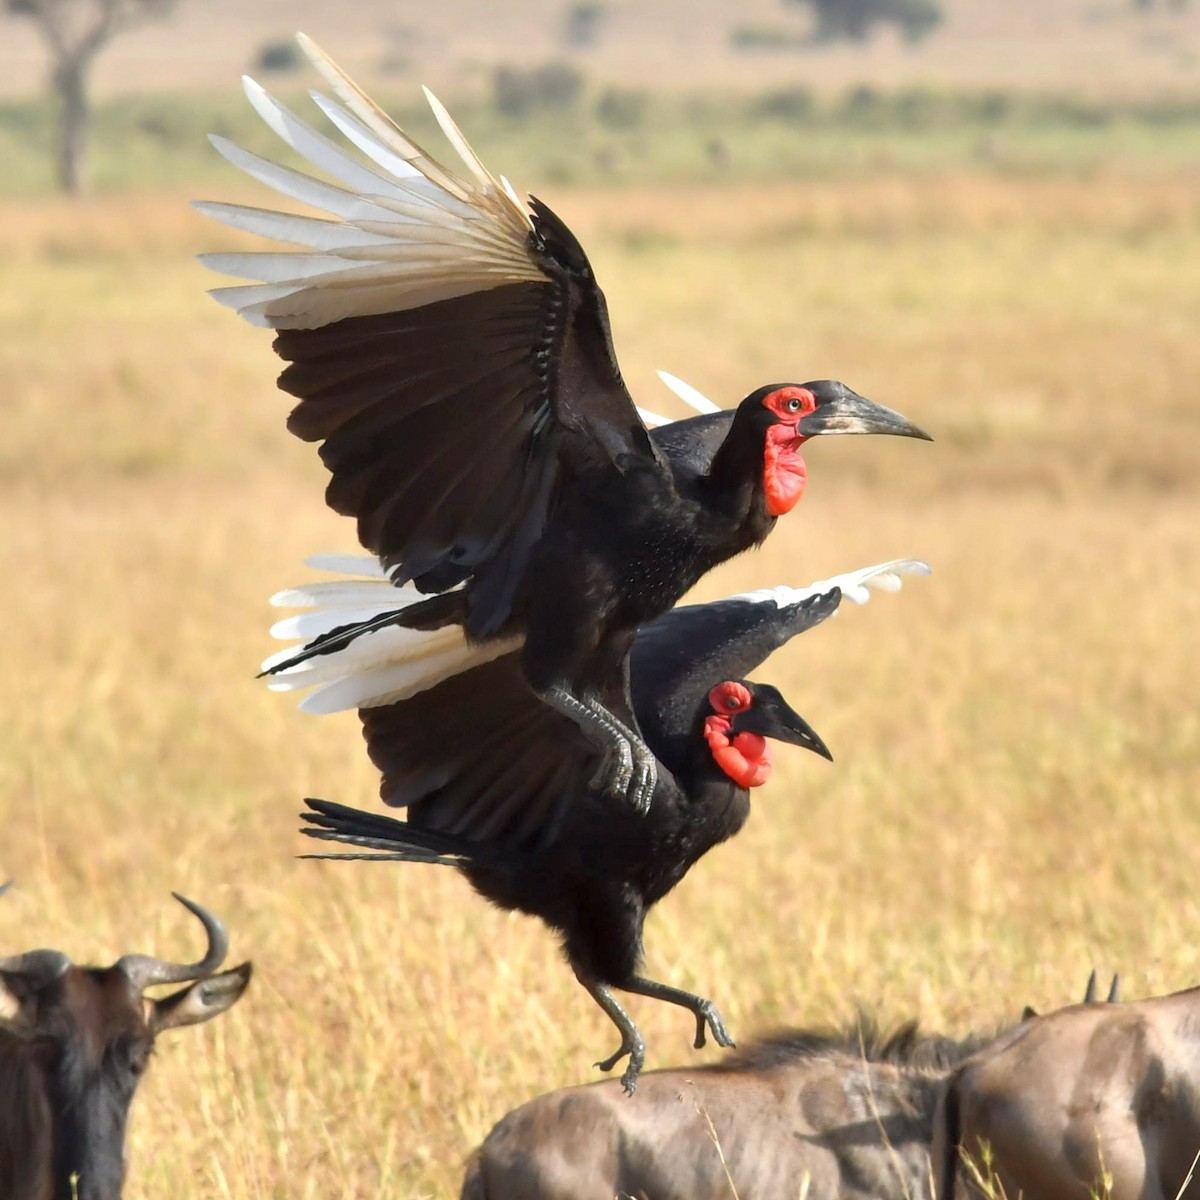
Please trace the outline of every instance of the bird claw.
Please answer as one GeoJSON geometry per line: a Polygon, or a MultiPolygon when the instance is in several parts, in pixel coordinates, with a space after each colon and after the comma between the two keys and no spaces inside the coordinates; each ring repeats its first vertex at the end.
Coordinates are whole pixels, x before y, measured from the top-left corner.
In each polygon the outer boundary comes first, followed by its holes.
{"type": "Polygon", "coordinates": [[[657,778],[657,765],[653,754],[644,752],[639,749],[635,753],[635,766],[633,779],[627,794],[630,805],[641,815],[649,811],[657,778]]]}
{"type": "Polygon", "coordinates": [[[615,799],[624,799],[630,792],[634,777],[634,766],[633,757],[629,746],[624,740],[614,744],[605,754],[600,765],[590,780],[589,787],[593,790],[615,799]]]}
{"type": "Polygon", "coordinates": [[[648,813],[657,779],[657,765],[653,754],[622,741],[608,752],[590,781],[591,789],[614,799],[624,800],[639,814],[648,813]]]}
{"type": "Polygon", "coordinates": [[[637,1082],[644,1065],[646,1047],[644,1041],[639,1037],[635,1041],[623,1036],[621,1044],[617,1051],[608,1058],[594,1063],[595,1067],[606,1072],[611,1071],[618,1062],[628,1054],[630,1061],[621,1078],[622,1086],[627,1095],[632,1096],[636,1090],[637,1082]]]}
{"type": "Polygon", "coordinates": [[[726,1027],[719,1011],[711,1000],[701,999],[695,1011],[697,1023],[696,1036],[694,1043],[695,1048],[700,1049],[706,1045],[706,1028],[711,1031],[714,1040],[721,1048],[733,1048],[735,1044],[726,1027]]]}

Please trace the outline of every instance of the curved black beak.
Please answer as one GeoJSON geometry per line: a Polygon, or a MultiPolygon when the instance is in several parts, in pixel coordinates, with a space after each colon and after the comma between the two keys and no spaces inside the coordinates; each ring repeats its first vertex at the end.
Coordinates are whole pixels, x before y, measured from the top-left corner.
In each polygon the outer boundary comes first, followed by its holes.
{"type": "Polygon", "coordinates": [[[756,684],[752,689],[754,701],[750,709],[735,716],[731,722],[731,731],[753,733],[779,741],[801,746],[832,762],[832,755],[822,739],[802,717],[791,708],[776,689],[768,685],[756,684]]]}
{"type": "Polygon", "coordinates": [[[797,432],[805,437],[832,434],[885,434],[933,441],[932,437],[899,413],[865,398],[838,381],[822,381],[817,384],[804,384],[817,397],[817,408],[797,424],[797,432]]]}

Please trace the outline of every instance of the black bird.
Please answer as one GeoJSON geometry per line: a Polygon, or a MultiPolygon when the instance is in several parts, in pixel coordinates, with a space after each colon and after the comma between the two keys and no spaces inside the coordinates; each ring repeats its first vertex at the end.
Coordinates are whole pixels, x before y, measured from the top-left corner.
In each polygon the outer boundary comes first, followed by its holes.
{"type": "MultiPolygon", "coordinates": [[[[798,744],[830,758],[824,743],[773,687],[744,678],[776,648],[835,612],[845,591],[861,603],[869,583],[897,588],[900,572],[927,572],[925,565],[907,560],[866,569],[801,591],[778,589],[674,609],[641,629],[631,651],[631,679],[636,717],[658,762],[652,804],[644,817],[588,787],[596,752],[571,722],[538,701],[525,684],[516,652],[474,665],[398,702],[359,709],[369,754],[382,774],[381,796],[388,805],[408,807],[407,821],[310,799],[306,834],[366,848],[360,853],[314,857],[376,858],[459,866],[477,891],[498,906],[537,915],[558,934],[576,977],[621,1031],[621,1045],[598,1066],[607,1071],[628,1054],[623,1083],[632,1092],[644,1060],[645,1041],[610,989],[642,994],[685,1007],[696,1016],[696,1047],[705,1044],[706,1027],[721,1046],[732,1042],[712,1001],[639,975],[644,916],[709,849],[737,833],[749,815],[749,789],[765,783],[773,767],[767,738],[798,744]]],[[[368,657],[359,698],[390,683],[368,657]]],[[[325,592],[338,604],[355,604],[354,587],[369,594],[372,584],[333,585],[325,592]]],[[[352,679],[358,670],[350,646],[340,666],[352,679]]]]}
{"type": "Polygon", "coordinates": [[[605,302],[581,245],[544,202],[521,203],[511,185],[490,175],[436,99],[427,94],[435,116],[466,169],[459,177],[428,156],[302,34],[299,42],[342,103],[314,93],[315,103],[366,159],[348,153],[246,80],[248,98],[269,126],[298,153],[339,182],[327,183],[212,139],[229,160],[280,193],[332,214],[333,221],[212,202],[200,211],[237,228],[308,248],[301,251],[202,255],[206,266],[260,283],[215,289],[213,295],[254,323],[276,329],[275,351],[289,363],[278,384],[300,400],[287,422],[294,435],[321,444],[330,507],[356,518],[359,541],[379,558],[397,585],[412,581],[432,598],[389,618],[424,630],[457,624],[475,642],[521,637],[523,675],[542,700],[570,718],[605,752],[598,782],[643,808],[653,788],[653,755],[602,697],[639,624],[669,609],[709,568],[762,541],[804,490],[806,469],[798,448],[812,436],[833,433],[883,433],[928,438],[905,418],[830,380],[759,387],[734,409],[674,434],[704,451],[667,455],[651,440],[622,381],[612,344],[605,302]]]}

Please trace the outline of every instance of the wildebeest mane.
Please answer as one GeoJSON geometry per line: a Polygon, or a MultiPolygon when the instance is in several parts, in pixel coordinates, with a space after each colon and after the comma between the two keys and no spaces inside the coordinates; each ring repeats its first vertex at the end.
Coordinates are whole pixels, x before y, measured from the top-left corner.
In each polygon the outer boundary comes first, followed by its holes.
{"type": "Polygon", "coordinates": [[[963,1039],[922,1032],[917,1020],[909,1020],[885,1032],[873,1015],[860,1010],[842,1026],[823,1029],[786,1029],[762,1037],[730,1054],[710,1069],[717,1071],[760,1071],[815,1059],[849,1056],[870,1062],[931,1071],[945,1070],[954,1066],[990,1040],[992,1035],[971,1035],[963,1039]]]}

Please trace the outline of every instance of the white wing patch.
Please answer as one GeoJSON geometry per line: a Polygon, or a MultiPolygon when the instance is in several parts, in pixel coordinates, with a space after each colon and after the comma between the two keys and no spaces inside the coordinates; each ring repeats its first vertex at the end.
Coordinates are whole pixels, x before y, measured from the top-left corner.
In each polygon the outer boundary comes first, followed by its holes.
{"type": "MultiPolygon", "coordinates": [[[[329,654],[317,656],[267,678],[267,686],[279,692],[314,688],[299,704],[301,711],[323,714],[396,702],[428,689],[447,678],[495,658],[521,645],[521,638],[502,639],[476,647],[468,644],[459,626],[432,631],[410,630],[393,626],[361,635],[347,646],[329,654]]],[[[287,588],[271,597],[271,605],[309,610],[280,620],[271,627],[271,635],[280,639],[304,638],[304,644],[291,646],[267,658],[261,665],[264,671],[288,661],[311,640],[341,626],[363,621],[397,610],[426,597],[414,588],[393,586],[374,557],[351,555],[322,555],[305,560],[310,567],[357,576],[287,588]]]]}
{"type": "Polygon", "coordinates": [[[911,559],[898,559],[838,575],[798,589],[785,586],[759,590],[727,597],[731,600],[747,600],[757,602],[771,602],[780,608],[793,605],[813,596],[822,594],[837,586],[841,589],[844,598],[860,606],[869,601],[872,589],[885,592],[896,592],[901,589],[904,575],[927,576],[932,573],[929,564],[921,560],[911,559]]]}
{"type": "MultiPolygon", "coordinates": [[[[411,630],[393,626],[363,634],[338,651],[312,658],[267,678],[268,687],[279,692],[312,689],[299,705],[302,711],[319,714],[394,703],[431,688],[444,680],[518,648],[524,639],[516,637],[470,646],[458,625],[432,631],[411,630]]],[[[269,632],[278,639],[304,639],[303,643],[279,651],[262,662],[263,671],[287,662],[311,640],[341,626],[364,621],[405,607],[425,597],[414,588],[393,586],[377,560],[369,555],[318,555],[305,560],[310,567],[350,577],[287,588],[271,597],[272,606],[308,610],[276,621],[269,632]]],[[[838,575],[798,589],[785,586],[734,595],[726,599],[773,603],[781,609],[840,586],[845,599],[859,605],[867,603],[873,590],[899,592],[904,576],[930,575],[930,566],[919,559],[898,559],[838,575]]]]}
{"type": "Polygon", "coordinates": [[[306,249],[204,254],[199,260],[214,271],[257,282],[214,289],[210,294],[254,324],[277,329],[317,328],[344,318],[400,311],[520,281],[546,281],[529,248],[530,214],[509,183],[489,173],[439,101],[425,90],[433,113],[466,173],[461,177],[439,163],[397,127],[310,39],[298,34],[301,47],[337,95],[338,101],[315,93],[312,99],[353,149],[346,148],[309,126],[252,80],[243,80],[247,97],[263,121],[286,144],[334,182],[328,182],[256,156],[217,136],[210,140],[224,157],[267,187],[330,214],[333,220],[220,203],[197,203],[199,212],[235,228],[306,249]]]}
{"type": "Polygon", "coordinates": [[[710,400],[696,389],[677,377],[659,369],[657,373],[661,381],[679,398],[699,413],[705,415],[722,411],[721,407],[710,400]]]}
{"type": "Polygon", "coordinates": [[[673,422],[673,418],[666,417],[646,409],[639,406],[637,408],[638,414],[643,423],[649,428],[659,427],[673,422]]]}

